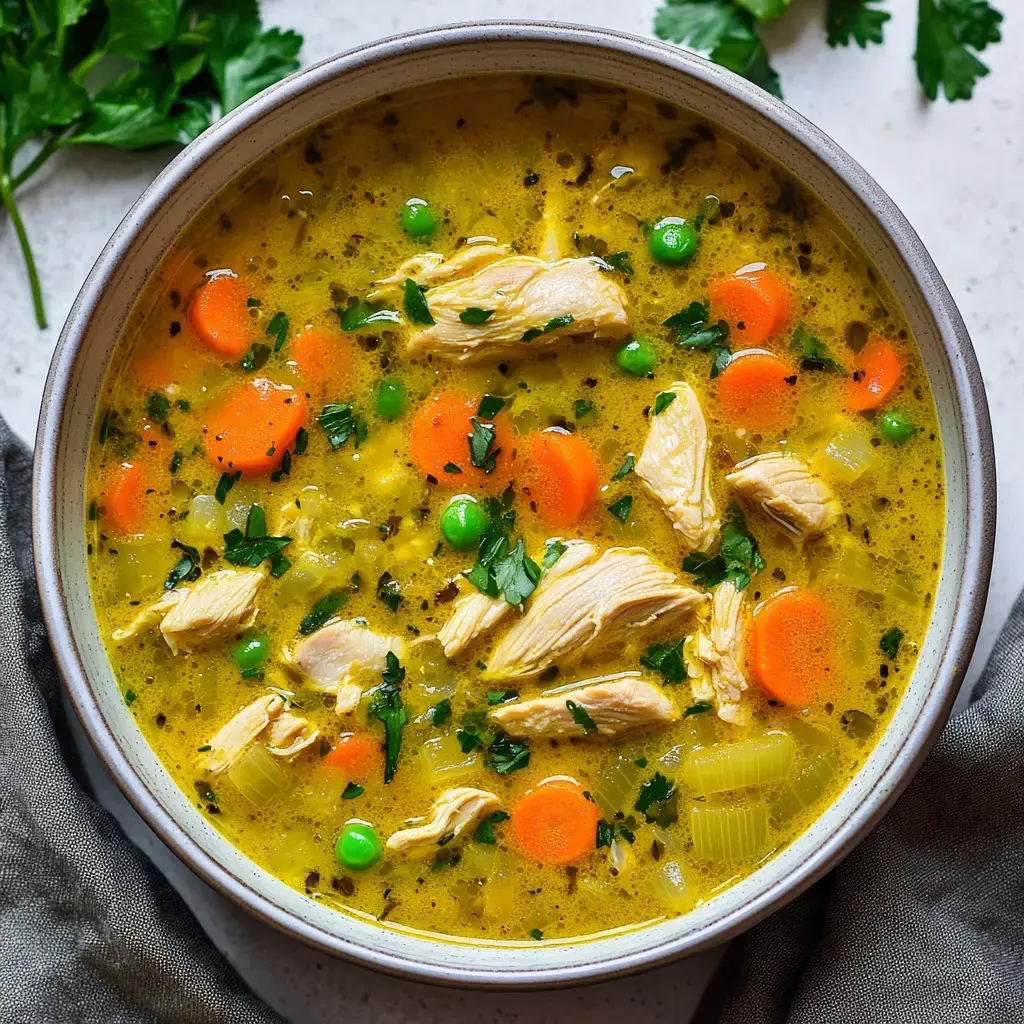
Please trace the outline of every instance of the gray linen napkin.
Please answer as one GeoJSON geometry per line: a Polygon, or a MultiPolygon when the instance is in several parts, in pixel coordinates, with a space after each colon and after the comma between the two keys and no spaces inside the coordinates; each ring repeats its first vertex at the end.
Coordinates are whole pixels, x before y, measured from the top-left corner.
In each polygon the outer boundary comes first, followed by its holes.
{"type": "Polygon", "coordinates": [[[0,765],[0,1020],[6,1024],[65,1024],[71,1022],[209,1024],[228,1022],[267,1024],[281,1020],[248,991],[206,937],[170,885],[123,835],[114,819],[89,797],[62,713],[58,678],[42,623],[31,561],[30,526],[31,459],[29,453],[0,419],[0,765]]]}
{"type": "Polygon", "coordinates": [[[1024,595],[1017,600],[967,708],[949,722],[925,764],[892,811],[862,844],[827,878],[733,944],[711,987],[724,1002],[720,1013],[708,1012],[716,993],[705,1000],[704,1019],[729,1024],[995,1024],[1024,1021],[1024,595]]]}

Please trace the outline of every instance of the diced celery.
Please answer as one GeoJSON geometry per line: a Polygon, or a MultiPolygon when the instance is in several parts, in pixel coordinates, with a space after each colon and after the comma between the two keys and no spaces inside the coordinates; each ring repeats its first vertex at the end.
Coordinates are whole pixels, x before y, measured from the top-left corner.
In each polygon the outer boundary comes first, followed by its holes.
{"type": "Polygon", "coordinates": [[[830,750],[834,741],[827,726],[820,724],[815,724],[803,715],[796,715],[787,721],[787,727],[796,741],[818,752],[830,750]]]}
{"type": "Polygon", "coordinates": [[[815,755],[798,771],[790,783],[786,785],[770,804],[771,817],[775,821],[782,822],[809,808],[821,798],[835,777],[837,766],[835,756],[832,752],[824,752],[815,755]]]}
{"type": "Polygon", "coordinates": [[[288,790],[291,779],[289,772],[264,746],[257,744],[236,764],[227,773],[230,780],[249,801],[259,808],[265,807],[288,790]]]}
{"type": "Polygon", "coordinates": [[[420,748],[423,765],[431,784],[451,785],[456,781],[476,774],[480,768],[480,760],[478,752],[463,753],[456,737],[452,735],[434,737],[424,742],[420,748]]]}
{"type": "Polygon", "coordinates": [[[647,884],[650,891],[660,902],[676,913],[686,913],[694,907],[696,897],[694,888],[685,865],[680,860],[670,860],[659,863],[647,877],[647,884]]]}
{"type": "Polygon", "coordinates": [[[875,458],[873,449],[867,437],[855,428],[840,431],[833,436],[818,459],[819,466],[828,474],[841,482],[849,484],[854,483],[873,466],[875,458]]]}
{"type": "Polygon", "coordinates": [[[781,781],[787,774],[792,760],[793,742],[789,734],[779,731],[769,733],[761,737],[753,737],[727,745],[692,750],[683,762],[683,778],[687,786],[699,794],[718,793],[753,786],[765,785],[781,781]]]}
{"type": "Polygon", "coordinates": [[[121,540],[117,545],[117,569],[115,589],[115,599],[136,601],[152,593],[161,587],[176,559],[175,553],[171,551],[167,541],[152,539],[121,540]]]}
{"type": "Polygon", "coordinates": [[[486,916],[501,921],[510,921],[515,913],[515,864],[511,856],[499,850],[495,855],[484,886],[484,912],[486,916]]]}
{"type": "Polygon", "coordinates": [[[723,863],[755,860],[766,850],[768,836],[768,810],[764,804],[750,804],[718,807],[696,804],[691,806],[689,814],[694,854],[700,860],[723,863]]]}
{"type": "Polygon", "coordinates": [[[631,809],[637,798],[639,769],[632,758],[621,756],[598,772],[592,791],[595,801],[609,819],[619,812],[625,812],[631,809]]]}
{"type": "Polygon", "coordinates": [[[229,528],[224,509],[212,494],[200,494],[192,497],[189,506],[189,513],[181,525],[181,541],[201,549],[208,546],[218,549],[223,545],[223,535],[229,528]]]}

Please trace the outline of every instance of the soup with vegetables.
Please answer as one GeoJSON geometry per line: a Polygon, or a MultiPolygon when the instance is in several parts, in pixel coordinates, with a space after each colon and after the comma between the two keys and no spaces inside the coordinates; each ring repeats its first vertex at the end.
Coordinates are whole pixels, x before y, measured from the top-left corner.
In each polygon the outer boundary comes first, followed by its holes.
{"type": "Polygon", "coordinates": [[[906,688],[928,620],[944,531],[942,447],[922,359],[892,296],[823,205],[764,156],[719,127],[650,97],[594,83],[492,76],[415,89],[341,113],[262,159],[196,217],[145,289],[118,349],[99,409],[89,468],[89,562],[96,608],[124,700],[169,772],[215,828],[266,870],[326,905],[392,925],[469,938],[535,942],[584,936],[683,914],[748,874],[810,826],[863,762],[906,688]]]}

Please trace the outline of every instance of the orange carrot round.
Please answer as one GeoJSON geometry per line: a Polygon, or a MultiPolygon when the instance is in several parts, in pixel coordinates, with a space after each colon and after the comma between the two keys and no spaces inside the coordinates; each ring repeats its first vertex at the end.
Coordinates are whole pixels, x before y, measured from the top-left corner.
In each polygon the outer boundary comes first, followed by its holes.
{"type": "Polygon", "coordinates": [[[872,337],[857,356],[854,374],[847,386],[846,405],[848,409],[857,411],[875,408],[883,403],[898,385],[902,376],[902,362],[890,343],[881,337],[872,337]]]}
{"type": "Polygon", "coordinates": [[[754,352],[747,355],[741,354],[734,358],[718,378],[717,397],[724,416],[738,425],[760,431],[771,431],[783,428],[793,416],[797,402],[795,383],[796,371],[784,361],[768,353],[754,352]]]}
{"type": "Polygon", "coordinates": [[[552,527],[567,527],[578,521],[596,499],[599,485],[599,465],[590,448],[582,439],[559,428],[551,428],[529,438],[521,446],[516,472],[525,493],[543,521],[552,527]]]}
{"type": "Polygon", "coordinates": [[[116,531],[123,534],[139,533],[145,517],[145,497],[148,486],[147,477],[139,463],[126,461],[116,466],[112,472],[101,502],[106,521],[116,531]]]}
{"type": "Polygon", "coordinates": [[[290,342],[290,356],[296,365],[308,392],[320,398],[338,397],[344,392],[348,382],[351,363],[351,344],[348,336],[319,327],[314,326],[301,329],[290,342]]]}
{"type": "Polygon", "coordinates": [[[256,338],[256,327],[247,307],[248,293],[240,280],[233,274],[223,273],[209,279],[197,289],[190,302],[188,310],[188,320],[198,337],[210,348],[222,355],[234,358],[241,357],[256,338]]]}
{"type": "Polygon", "coordinates": [[[204,429],[206,452],[211,463],[222,472],[264,473],[274,468],[280,463],[284,450],[293,447],[297,433],[306,418],[306,403],[301,393],[288,386],[278,385],[268,379],[255,378],[236,387],[227,393],[218,404],[209,411],[204,429]]]}
{"type": "Polygon", "coordinates": [[[762,344],[781,330],[790,313],[792,300],[789,286],[779,275],[767,269],[730,275],[710,282],[708,290],[712,309],[715,315],[726,320],[746,344],[755,346],[762,344]]]}
{"type": "Polygon", "coordinates": [[[461,490],[476,488],[491,492],[503,490],[511,480],[514,439],[505,415],[499,414],[493,421],[495,437],[489,453],[498,452],[492,472],[472,465],[469,439],[474,429],[472,419],[477,418],[480,423],[491,422],[475,417],[481,400],[453,390],[435,393],[426,399],[414,415],[410,435],[410,453],[413,461],[421,473],[432,476],[444,487],[461,490]],[[459,468],[462,473],[445,470],[446,466],[459,468]]]}
{"type": "Polygon", "coordinates": [[[596,804],[586,798],[581,787],[570,779],[555,778],[543,782],[523,795],[511,813],[510,828],[513,841],[521,855],[538,863],[560,866],[582,859],[595,849],[596,833],[599,814],[596,804]]]}
{"type": "Polygon", "coordinates": [[[378,772],[384,762],[380,742],[367,733],[353,733],[341,737],[332,749],[323,759],[324,764],[341,771],[350,779],[365,779],[378,772]]]}
{"type": "Polygon", "coordinates": [[[813,699],[827,699],[833,690],[836,673],[836,630],[832,613],[824,600],[808,590],[792,589],[775,595],[762,603],[753,616],[750,637],[751,666],[758,682],[770,697],[787,704],[802,705],[813,699]]]}

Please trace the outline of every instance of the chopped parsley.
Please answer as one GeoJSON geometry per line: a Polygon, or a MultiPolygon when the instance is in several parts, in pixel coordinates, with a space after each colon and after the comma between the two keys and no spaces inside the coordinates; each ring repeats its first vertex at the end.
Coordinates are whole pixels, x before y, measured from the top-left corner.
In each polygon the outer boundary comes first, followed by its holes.
{"type": "Polygon", "coordinates": [[[572,325],[574,322],[574,317],[570,314],[563,314],[552,318],[541,328],[530,328],[521,336],[521,341],[526,342],[531,342],[542,335],[550,333],[572,325]]]}
{"type": "Polygon", "coordinates": [[[583,729],[586,736],[597,732],[597,727],[594,721],[585,708],[574,701],[570,699],[566,701],[566,707],[575,723],[583,729]]]}
{"type": "Polygon", "coordinates": [[[663,412],[675,401],[678,396],[674,391],[663,392],[658,394],[654,403],[653,412],[655,416],[659,415],[663,412]]]}
{"type": "Polygon", "coordinates": [[[630,515],[633,501],[632,495],[626,495],[606,507],[607,511],[621,522],[625,523],[628,519],[630,515]]]}
{"type": "Polygon", "coordinates": [[[481,400],[477,411],[476,416],[483,420],[490,421],[503,409],[506,404],[506,399],[499,396],[489,394],[485,394],[481,400]]]}
{"type": "Polygon", "coordinates": [[[507,689],[505,690],[490,690],[487,694],[487,703],[491,706],[495,706],[514,701],[519,699],[519,694],[516,690],[507,689]]]}
{"type": "Polygon", "coordinates": [[[382,685],[375,691],[368,708],[368,714],[384,723],[385,729],[385,742],[384,749],[385,757],[384,780],[385,784],[391,783],[395,775],[402,742],[402,732],[407,721],[407,716],[398,687],[405,678],[405,671],[394,652],[388,651],[386,657],[386,668],[382,674],[382,685]]]}
{"type": "Polygon", "coordinates": [[[450,721],[452,713],[452,706],[450,698],[444,698],[431,709],[431,723],[435,726],[442,726],[450,721]]]}
{"type": "Polygon", "coordinates": [[[378,579],[376,595],[381,602],[393,612],[397,611],[400,604],[403,599],[399,582],[386,570],[378,579]]]}
{"type": "Polygon", "coordinates": [[[349,403],[331,403],[324,406],[318,420],[334,450],[342,448],[350,438],[354,438],[354,444],[356,448],[367,439],[368,431],[366,422],[354,413],[353,406],[349,403]]]}
{"type": "Polygon", "coordinates": [[[897,656],[902,642],[904,638],[904,633],[898,627],[893,627],[884,634],[881,639],[879,645],[879,649],[891,660],[895,660],[897,656]]]}
{"type": "Polygon", "coordinates": [[[604,262],[614,269],[628,276],[632,276],[635,272],[628,252],[624,250],[609,254],[604,257],[604,262]]]}
{"type": "Polygon", "coordinates": [[[342,331],[357,331],[363,329],[374,329],[383,324],[400,324],[400,317],[397,311],[386,309],[374,310],[370,304],[364,301],[359,301],[345,309],[338,311],[342,331]]]}
{"type": "Polygon", "coordinates": [[[183,454],[180,450],[176,450],[172,455],[168,468],[171,475],[177,474],[181,467],[184,458],[183,454]]]}
{"type": "Polygon", "coordinates": [[[487,816],[477,827],[473,835],[474,841],[484,845],[495,845],[497,841],[494,831],[494,825],[509,820],[511,816],[504,811],[498,810],[487,816]]]}
{"type": "Polygon", "coordinates": [[[267,345],[260,343],[253,343],[243,356],[240,364],[242,369],[249,372],[257,371],[265,365],[271,354],[271,348],[267,345]]]}
{"type": "Polygon", "coordinates": [[[431,314],[425,296],[425,289],[410,278],[407,278],[404,285],[404,312],[410,323],[427,326],[435,324],[435,320],[431,314]]]}
{"type": "Polygon", "coordinates": [[[364,793],[364,788],[353,781],[349,781],[341,795],[343,799],[350,800],[358,797],[364,793]]]}
{"type": "Polygon", "coordinates": [[[593,403],[587,400],[581,399],[577,399],[574,403],[574,416],[576,420],[580,420],[590,415],[594,410],[593,403]]]}
{"type": "Polygon", "coordinates": [[[494,581],[508,603],[515,606],[521,605],[524,599],[532,594],[541,575],[540,567],[526,554],[524,541],[520,537],[515,547],[508,555],[494,566],[494,581]]]}
{"type": "Polygon", "coordinates": [[[222,473],[215,490],[215,498],[219,504],[224,505],[228,494],[231,490],[236,482],[241,478],[241,470],[234,473],[222,473]]]}
{"type": "Polygon", "coordinates": [[[548,540],[545,546],[545,550],[543,558],[543,569],[550,569],[558,560],[567,549],[567,544],[558,540],[548,540]]]}
{"type": "Polygon", "coordinates": [[[195,548],[181,543],[175,540],[171,542],[171,550],[178,549],[182,553],[178,562],[171,570],[164,583],[164,590],[172,590],[182,583],[196,581],[201,574],[201,560],[199,551],[195,548]]]}
{"type": "Polygon", "coordinates": [[[476,307],[470,307],[459,313],[459,319],[463,324],[473,326],[480,325],[488,321],[494,314],[495,310],[489,310],[476,307]]]}
{"type": "Polygon", "coordinates": [[[458,465],[452,462],[447,462],[443,468],[444,472],[450,474],[460,474],[464,471],[458,465]]]}
{"type": "Polygon", "coordinates": [[[518,606],[532,593],[540,576],[540,568],[527,556],[521,539],[510,552],[510,533],[515,526],[516,514],[513,509],[504,509],[500,501],[488,497],[486,504],[489,521],[480,541],[475,565],[461,574],[477,589],[491,597],[497,597],[504,592],[507,602],[518,606]]]}
{"type": "Polygon", "coordinates": [[[473,467],[481,469],[487,474],[493,472],[496,466],[496,460],[502,449],[494,447],[496,439],[496,431],[493,424],[479,421],[475,416],[470,421],[474,430],[468,437],[471,464],[473,467]]]}
{"type": "Polygon", "coordinates": [[[337,611],[347,603],[349,595],[345,590],[336,589],[317,601],[309,612],[301,621],[299,627],[299,633],[304,636],[310,635],[324,626],[334,615],[337,611]]]}
{"type": "Polygon", "coordinates": [[[833,359],[824,343],[810,333],[802,323],[796,329],[793,334],[790,346],[791,353],[798,362],[800,369],[805,371],[816,370],[845,375],[847,371],[833,359]]]}
{"type": "Polygon", "coordinates": [[[530,752],[525,743],[513,740],[503,734],[497,737],[489,746],[489,757],[485,758],[485,766],[500,774],[508,774],[527,766],[530,759],[530,752]]]}
{"type": "Polygon", "coordinates": [[[709,352],[712,356],[711,378],[717,377],[731,361],[731,351],[728,344],[728,325],[722,320],[712,323],[709,318],[709,304],[695,301],[663,322],[675,335],[674,342],[677,347],[689,350],[709,352]]]}
{"type": "Polygon", "coordinates": [[[635,842],[635,833],[622,823],[611,823],[601,818],[597,823],[595,848],[610,847],[617,836],[622,838],[631,845],[635,842]]]}
{"type": "Polygon", "coordinates": [[[625,458],[623,462],[619,467],[612,475],[612,481],[617,481],[622,479],[626,476],[634,471],[635,463],[635,459],[634,455],[630,453],[625,458]]]}
{"type": "Polygon", "coordinates": [[[232,564],[255,568],[265,559],[270,559],[272,575],[279,577],[288,566],[287,560],[279,552],[292,541],[290,537],[267,537],[265,515],[261,505],[252,504],[247,515],[244,534],[237,528],[224,535],[225,545],[224,558],[232,564]]]}
{"type": "Polygon", "coordinates": [[[684,642],[681,638],[676,644],[653,644],[649,646],[646,654],[640,658],[641,664],[646,667],[661,674],[664,685],[675,685],[684,681],[688,675],[683,655],[683,646],[684,642]]]}
{"type": "Polygon", "coordinates": [[[683,712],[683,718],[705,713],[713,709],[713,705],[709,702],[701,701],[688,706],[683,712]]]}
{"type": "Polygon", "coordinates": [[[537,927],[531,929],[529,933],[530,937],[538,941],[543,940],[543,931],[537,927]]]}
{"type": "Polygon", "coordinates": [[[170,409],[170,402],[163,394],[157,393],[152,393],[147,396],[145,404],[147,415],[154,423],[164,423],[167,419],[170,409]]]}
{"type": "Polygon", "coordinates": [[[308,433],[305,428],[300,427],[297,432],[294,447],[294,454],[301,455],[306,452],[308,445],[308,433]]]}
{"type": "Polygon", "coordinates": [[[650,809],[669,800],[675,792],[674,784],[659,772],[656,772],[652,778],[642,785],[634,809],[653,819],[657,814],[652,815],[648,813],[650,809]]]}
{"type": "Polygon", "coordinates": [[[742,590],[749,584],[751,577],[765,568],[765,564],[759,552],[757,541],[747,532],[743,514],[738,505],[734,503],[729,508],[728,518],[722,530],[722,542],[719,554],[712,556],[703,552],[693,552],[685,557],[682,564],[683,570],[694,574],[694,583],[704,589],[709,589],[725,581],[732,581],[738,590],[742,590]]]}

